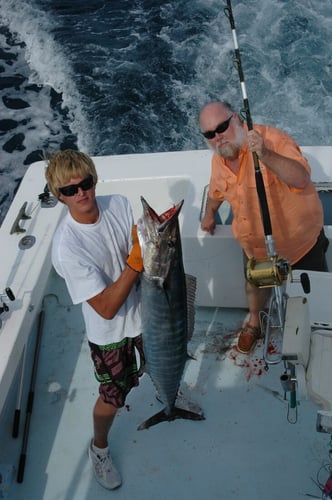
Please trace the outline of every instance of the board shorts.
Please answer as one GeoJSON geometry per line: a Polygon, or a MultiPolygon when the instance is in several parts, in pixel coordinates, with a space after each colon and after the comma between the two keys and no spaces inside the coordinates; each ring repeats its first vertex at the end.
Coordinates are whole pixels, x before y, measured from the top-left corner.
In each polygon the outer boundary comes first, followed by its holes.
{"type": "MultiPolygon", "coordinates": [[[[317,271],[328,272],[328,269],[326,257],[326,253],[329,245],[329,241],[324,232],[324,228],[323,227],[320,233],[314,246],[298,261],[292,265],[292,269],[297,269],[311,271],[317,271]]],[[[243,251],[243,257],[244,269],[245,277],[247,274],[247,266],[248,258],[243,251]]]]}
{"type": "Polygon", "coordinates": [[[145,362],[142,339],[142,335],[132,338],[126,338],[121,341],[101,346],[93,343],[89,341],[91,356],[94,366],[96,380],[99,382],[99,393],[101,398],[104,402],[112,405],[116,408],[120,408],[124,406],[126,397],[132,388],[139,385],[139,377],[143,374],[145,362]],[[139,356],[139,367],[137,363],[136,349],[139,356]]]}

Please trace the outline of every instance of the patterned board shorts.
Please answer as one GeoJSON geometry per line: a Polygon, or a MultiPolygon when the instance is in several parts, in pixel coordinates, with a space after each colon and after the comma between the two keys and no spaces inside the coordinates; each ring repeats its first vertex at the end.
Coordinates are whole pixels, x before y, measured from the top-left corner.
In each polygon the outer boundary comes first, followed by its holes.
{"type": "Polygon", "coordinates": [[[115,408],[120,408],[124,406],[126,398],[131,389],[139,384],[139,378],[143,373],[145,362],[142,339],[141,335],[134,338],[126,338],[119,342],[100,346],[93,343],[89,342],[90,349],[95,371],[95,376],[99,384],[99,393],[102,400],[106,403],[112,404],[115,408]],[[140,367],[137,366],[136,351],[136,347],[140,360],[140,367]]]}

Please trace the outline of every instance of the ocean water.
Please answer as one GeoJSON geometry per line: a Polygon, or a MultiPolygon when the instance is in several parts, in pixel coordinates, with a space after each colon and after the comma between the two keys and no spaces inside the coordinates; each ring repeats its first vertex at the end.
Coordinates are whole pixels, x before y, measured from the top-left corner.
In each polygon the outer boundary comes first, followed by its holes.
{"type": "MultiPolygon", "coordinates": [[[[0,0],[0,160],[0,225],[28,165],[42,158],[43,154],[66,148],[78,148],[92,155],[121,154],[206,148],[197,126],[197,116],[201,106],[212,99],[227,99],[240,111],[243,105],[229,21],[223,12],[227,2],[220,0],[102,0],[0,0]]],[[[332,0],[233,0],[232,5],[252,118],[254,122],[274,125],[288,132],[302,145],[332,145],[332,0]]]]}

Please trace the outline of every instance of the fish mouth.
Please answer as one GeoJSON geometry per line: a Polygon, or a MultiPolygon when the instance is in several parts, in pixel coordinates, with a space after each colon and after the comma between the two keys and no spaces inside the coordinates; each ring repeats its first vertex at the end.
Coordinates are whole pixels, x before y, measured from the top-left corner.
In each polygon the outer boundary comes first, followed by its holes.
{"type": "Polygon", "coordinates": [[[148,203],[142,195],[141,197],[141,201],[143,209],[143,216],[139,219],[138,224],[139,233],[141,233],[141,238],[140,243],[144,244],[147,240],[156,239],[160,235],[167,232],[171,233],[184,202],[184,200],[181,201],[162,213],[158,215],[152,207],[148,203]]]}
{"type": "Polygon", "coordinates": [[[143,208],[143,214],[146,218],[159,224],[159,231],[163,231],[165,226],[171,221],[173,217],[177,215],[180,211],[184,202],[184,200],[175,205],[164,212],[162,214],[158,215],[155,211],[148,203],[142,195],[141,197],[141,201],[143,208]]]}
{"type": "Polygon", "coordinates": [[[167,277],[180,244],[179,238],[178,217],[184,201],[184,199],[178,203],[159,215],[155,211],[141,195],[141,201],[143,209],[142,217],[137,222],[137,230],[143,258],[144,271],[143,275],[162,284],[167,277]]]}

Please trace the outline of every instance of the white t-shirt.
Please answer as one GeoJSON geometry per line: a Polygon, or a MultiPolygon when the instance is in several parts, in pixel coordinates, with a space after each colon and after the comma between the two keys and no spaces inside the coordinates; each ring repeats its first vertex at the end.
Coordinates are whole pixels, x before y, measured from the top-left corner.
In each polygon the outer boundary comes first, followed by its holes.
{"type": "Polygon", "coordinates": [[[125,266],[127,257],[132,247],[131,233],[133,222],[132,212],[128,199],[120,195],[96,197],[99,209],[99,220],[93,224],[81,224],[74,220],[68,211],[55,232],[52,249],[52,262],[58,274],[65,279],[69,293],[74,304],[82,303],[82,308],[88,339],[95,344],[102,345],[117,342],[126,337],[134,337],[140,334],[140,289],[134,285],[126,300],[113,319],[107,320],[98,314],[86,301],[98,294],[118,278],[125,266]]]}

